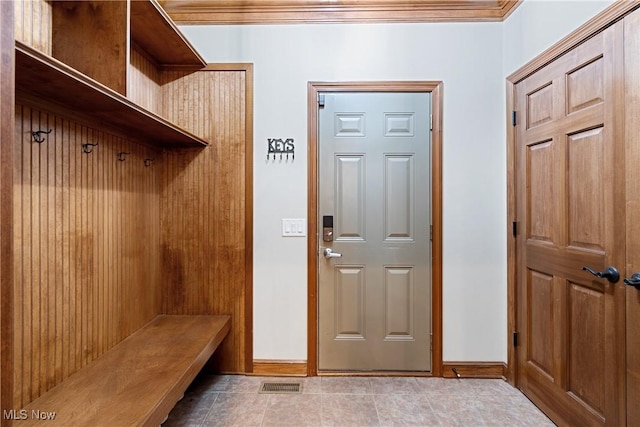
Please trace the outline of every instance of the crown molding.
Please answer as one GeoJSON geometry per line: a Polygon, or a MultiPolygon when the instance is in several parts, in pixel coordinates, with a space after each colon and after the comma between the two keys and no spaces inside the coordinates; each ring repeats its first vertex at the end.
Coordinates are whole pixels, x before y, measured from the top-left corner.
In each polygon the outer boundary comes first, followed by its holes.
{"type": "Polygon", "coordinates": [[[160,4],[177,24],[283,24],[328,23],[417,22],[458,22],[481,21],[503,21],[523,0],[401,0],[397,1],[387,0],[161,0],[160,4]]]}

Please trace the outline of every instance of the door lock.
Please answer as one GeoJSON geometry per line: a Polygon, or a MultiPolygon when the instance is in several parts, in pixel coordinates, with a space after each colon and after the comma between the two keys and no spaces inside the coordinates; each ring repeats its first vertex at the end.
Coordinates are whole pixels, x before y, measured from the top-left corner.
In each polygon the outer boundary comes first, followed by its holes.
{"type": "Polygon", "coordinates": [[[343,254],[334,252],[333,251],[331,248],[325,248],[323,252],[324,257],[328,259],[333,258],[341,258],[343,254]]]}
{"type": "Polygon", "coordinates": [[[333,240],[333,215],[326,215],[324,216],[323,217],[323,241],[326,242],[332,242],[333,240]]]}

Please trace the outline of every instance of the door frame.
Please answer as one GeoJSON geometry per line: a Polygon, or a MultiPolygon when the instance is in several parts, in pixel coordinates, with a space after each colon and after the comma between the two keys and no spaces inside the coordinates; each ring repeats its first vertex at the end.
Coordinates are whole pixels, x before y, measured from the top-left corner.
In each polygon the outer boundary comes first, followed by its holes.
{"type": "Polygon", "coordinates": [[[307,260],[308,271],[307,280],[308,287],[307,358],[307,376],[318,376],[318,220],[318,105],[318,94],[325,92],[419,92],[431,94],[432,134],[432,152],[431,159],[432,181],[432,272],[431,295],[432,337],[432,357],[431,376],[442,376],[442,111],[442,103],[443,81],[387,81],[385,82],[309,82],[307,87],[308,101],[308,207],[307,211],[308,237],[307,260]]]}
{"type": "MultiPolygon", "coordinates": [[[[561,40],[508,76],[506,80],[506,116],[507,190],[507,301],[508,305],[507,320],[508,344],[506,378],[509,383],[517,387],[518,358],[516,353],[517,313],[518,298],[517,289],[517,253],[515,229],[513,224],[518,222],[516,207],[516,168],[515,151],[516,136],[513,113],[515,109],[515,85],[593,36],[602,31],[640,6],[640,1],[634,0],[626,2],[616,2],[611,5],[561,40]]],[[[514,120],[519,121],[517,115],[514,120]]]]}

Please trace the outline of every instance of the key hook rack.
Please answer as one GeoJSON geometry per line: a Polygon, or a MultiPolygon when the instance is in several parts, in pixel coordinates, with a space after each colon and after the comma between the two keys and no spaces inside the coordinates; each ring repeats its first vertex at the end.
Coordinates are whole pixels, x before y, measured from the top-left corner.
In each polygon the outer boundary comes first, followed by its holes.
{"type": "Polygon", "coordinates": [[[288,160],[290,154],[293,161],[295,158],[295,153],[294,138],[288,138],[283,141],[283,139],[267,138],[268,145],[267,156],[268,161],[271,155],[274,162],[276,159],[276,155],[279,154],[281,161],[283,158],[283,154],[286,155],[286,159],[288,160]]]}
{"type": "Polygon", "coordinates": [[[47,131],[40,130],[32,132],[32,136],[35,143],[42,144],[45,140],[46,138],[42,136],[43,134],[48,135],[52,132],[52,128],[47,131]]]}

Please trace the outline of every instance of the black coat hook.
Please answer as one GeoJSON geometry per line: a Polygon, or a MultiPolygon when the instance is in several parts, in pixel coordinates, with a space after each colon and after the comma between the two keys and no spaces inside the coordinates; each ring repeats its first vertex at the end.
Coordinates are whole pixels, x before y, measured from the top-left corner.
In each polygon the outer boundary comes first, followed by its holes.
{"type": "Polygon", "coordinates": [[[128,152],[118,152],[117,155],[118,161],[123,161],[127,158],[124,156],[131,154],[128,152]]]}
{"type": "Polygon", "coordinates": [[[99,144],[97,143],[94,144],[90,143],[86,143],[81,145],[84,153],[89,154],[93,152],[93,147],[97,146],[99,144]]]}
{"type": "Polygon", "coordinates": [[[145,167],[149,167],[153,161],[155,159],[147,158],[145,159],[144,160],[144,165],[145,167]]]}
{"type": "Polygon", "coordinates": [[[42,135],[43,134],[49,135],[52,131],[52,129],[50,129],[47,131],[40,130],[38,131],[32,132],[32,136],[34,140],[34,142],[41,144],[42,143],[46,140],[45,139],[42,135]]]}

